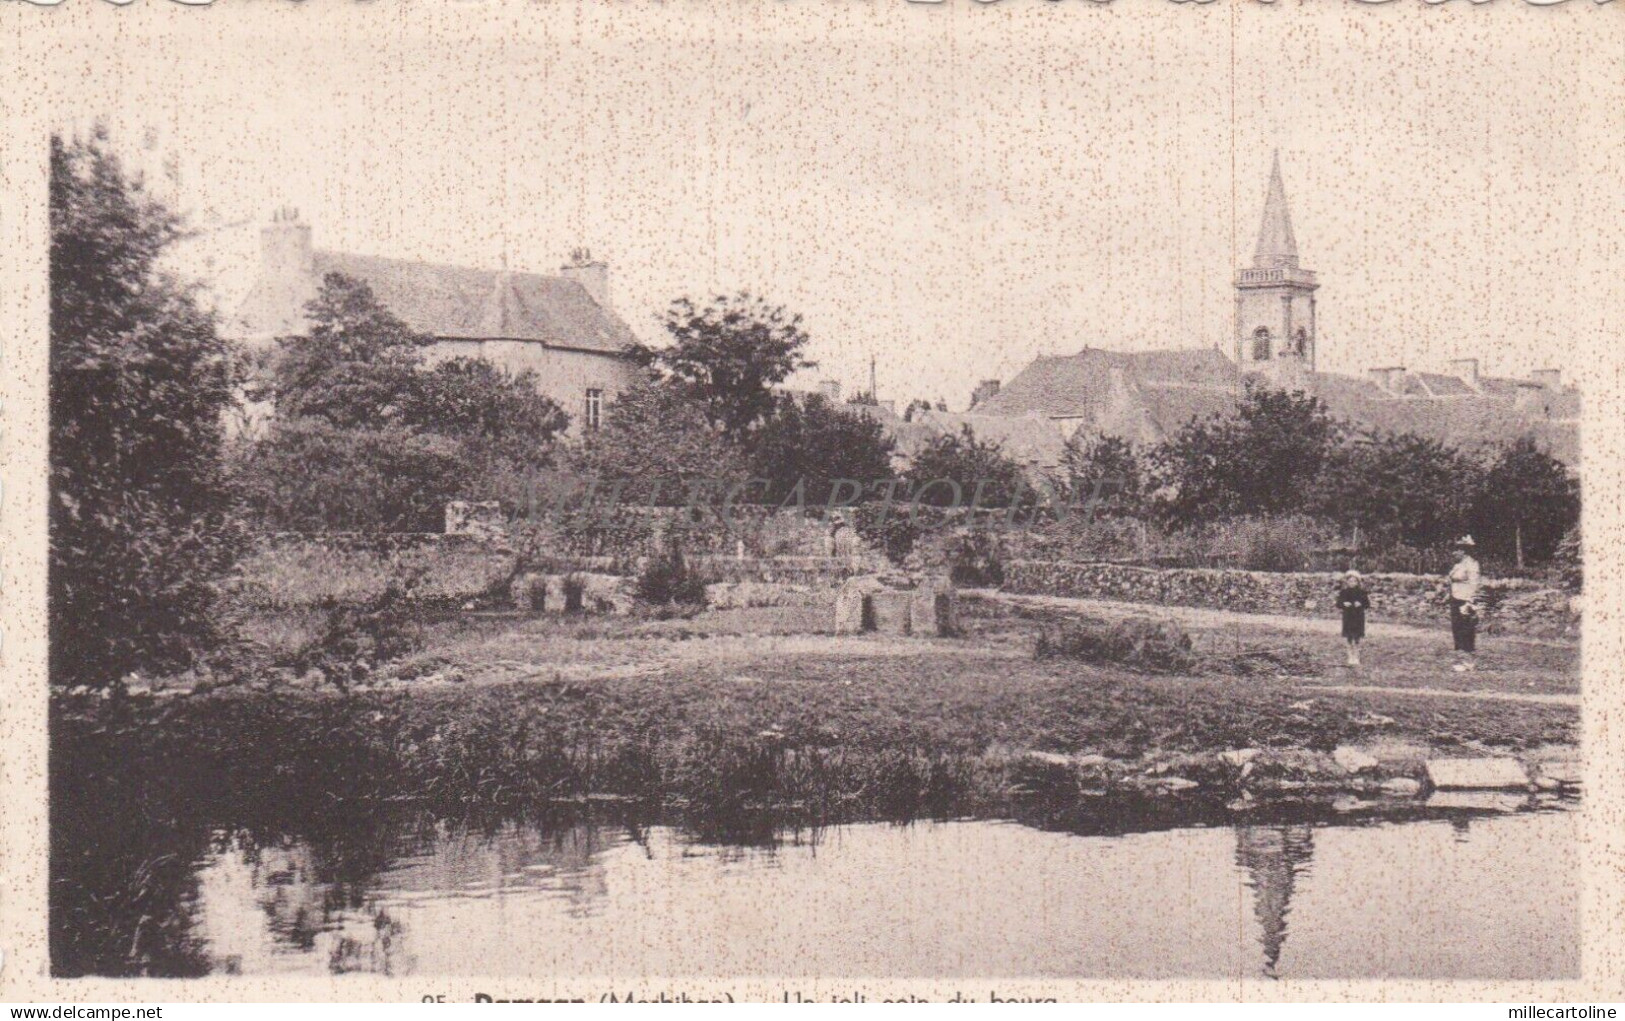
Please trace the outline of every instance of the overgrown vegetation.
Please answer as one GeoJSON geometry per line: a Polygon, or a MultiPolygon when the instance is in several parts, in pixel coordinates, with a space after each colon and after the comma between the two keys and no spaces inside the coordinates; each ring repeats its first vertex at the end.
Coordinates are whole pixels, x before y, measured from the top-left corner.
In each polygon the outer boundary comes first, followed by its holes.
{"type": "Polygon", "coordinates": [[[429,365],[424,358],[430,338],[415,332],[377,301],[367,283],[329,272],[307,310],[310,335],[284,338],[273,361],[270,378],[257,384],[274,402],[276,415],[267,435],[240,443],[236,468],[247,509],[265,529],[293,531],[440,531],[444,504],[452,499],[502,498],[515,505],[529,477],[553,465],[553,439],[568,425],[567,415],[537,389],[533,373],[513,374],[482,360],[456,358],[429,365]]]}
{"type": "Polygon", "coordinates": [[[1088,504],[1091,518],[1082,528],[1072,521],[1049,531],[1101,542],[1114,532],[1099,519],[1130,518],[1141,524],[1115,533],[1140,540],[1141,554],[1179,563],[1180,533],[1196,539],[1231,528],[1229,523],[1310,521],[1309,529],[1289,524],[1257,533],[1243,527],[1244,544],[1233,560],[1261,570],[1301,570],[1328,552],[1344,566],[1357,557],[1366,569],[1433,570],[1454,537],[1470,532],[1498,569],[1518,570],[1550,560],[1564,534],[1579,521],[1578,479],[1528,437],[1473,454],[1414,434],[1361,431],[1332,418],[1314,395],[1251,385],[1234,415],[1191,422],[1163,444],[1136,451],[1115,438],[1077,437],[1065,449],[1061,484],[1075,504],[1088,504]]]}
{"type": "Polygon", "coordinates": [[[705,579],[690,567],[683,552],[681,544],[668,538],[661,552],[648,560],[636,580],[636,590],[639,598],[649,605],[671,611],[687,608],[702,608],[705,603],[705,579]]]}
{"type": "Polygon", "coordinates": [[[1146,616],[1134,616],[1111,622],[1090,618],[1067,621],[1042,629],[1038,636],[1035,652],[1037,659],[1064,658],[1104,664],[1115,664],[1149,672],[1166,673],[1187,673],[1197,664],[1191,637],[1175,620],[1146,616]]]}
{"type": "Polygon", "coordinates": [[[185,669],[230,638],[222,626],[217,583],[243,549],[224,461],[223,416],[234,400],[231,362],[212,316],[199,305],[192,289],[160,270],[159,257],[184,232],[182,222],[120,165],[102,131],[83,139],[52,138],[50,156],[49,619],[50,672],[55,685],[105,687],[120,684],[131,672],[162,673],[185,669]]]}
{"type": "Polygon", "coordinates": [[[418,649],[420,641],[409,599],[416,579],[408,578],[388,584],[383,592],[359,602],[347,602],[329,598],[317,605],[323,621],[314,637],[295,651],[285,664],[301,677],[313,670],[341,691],[370,677],[377,668],[418,649]]]}

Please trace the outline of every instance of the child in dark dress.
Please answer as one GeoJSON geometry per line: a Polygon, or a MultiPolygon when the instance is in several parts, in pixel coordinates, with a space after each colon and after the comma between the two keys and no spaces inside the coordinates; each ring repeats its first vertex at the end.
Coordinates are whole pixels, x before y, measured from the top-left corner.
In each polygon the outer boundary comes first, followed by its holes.
{"type": "Polygon", "coordinates": [[[1363,586],[1360,573],[1351,570],[1345,575],[1343,585],[1337,595],[1336,603],[1342,614],[1342,633],[1347,649],[1347,666],[1357,669],[1360,665],[1360,645],[1365,633],[1365,615],[1370,606],[1369,595],[1363,586]]]}

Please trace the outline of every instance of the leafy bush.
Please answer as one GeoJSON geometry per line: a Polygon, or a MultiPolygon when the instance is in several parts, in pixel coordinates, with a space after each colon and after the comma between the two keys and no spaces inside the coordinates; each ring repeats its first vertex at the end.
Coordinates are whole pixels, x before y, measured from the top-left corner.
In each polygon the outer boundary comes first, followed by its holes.
{"type": "Polygon", "coordinates": [[[776,399],[771,414],[748,436],[745,445],[749,453],[753,476],[766,482],[766,493],[754,489],[749,496],[775,506],[825,507],[852,503],[872,493],[874,485],[890,478],[893,443],[880,420],[834,406],[818,393],[803,398],[784,393],[776,399]]]}
{"type": "Polygon", "coordinates": [[[84,142],[53,137],[50,148],[49,611],[50,675],[53,685],[112,687],[133,671],[165,673],[186,668],[231,638],[219,612],[218,583],[244,548],[224,467],[224,415],[233,402],[233,372],[227,346],[191,289],[160,270],[161,254],[184,233],[181,222],[120,165],[100,131],[84,142]]]}
{"type": "Polygon", "coordinates": [[[1358,529],[1378,546],[1403,545],[1418,548],[1436,548],[1447,544],[1463,531],[1467,504],[1478,482],[1478,469],[1472,460],[1454,448],[1415,434],[1376,433],[1363,435],[1335,448],[1326,461],[1309,505],[1317,514],[1351,529],[1358,529]]]}
{"type": "Polygon", "coordinates": [[[1247,570],[1269,572],[1289,572],[1303,570],[1307,565],[1308,555],[1300,536],[1290,531],[1263,530],[1255,533],[1247,544],[1243,564],[1247,570]]]}
{"type": "Polygon", "coordinates": [[[967,423],[958,434],[949,433],[937,436],[916,453],[905,475],[909,491],[919,503],[944,508],[972,506],[1003,508],[1032,495],[1021,466],[1005,454],[1001,445],[995,441],[980,441],[967,423]]]}
{"type": "Polygon", "coordinates": [[[1176,620],[1146,616],[1133,616],[1114,622],[1087,617],[1050,626],[1040,630],[1035,651],[1037,659],[1064,658],[1093,663],[1111,663],[1149,672],[1188,673],[1198,664],[1190,635],[1176,620]]]}
{"type": "Polygon", "coordinates": [[[437,532],[444,529],[444,504],[466,492],[467,466],[460,443],[445,437],[415,433],[398,427],[374,429],[339,427],[317,419],[278,421],[267,438],[246,448],[237,469],[246,505],[266,528],[281,531],[437,532]]]}
{"type": "Polygon", "coordinates": [[[635,503],[647,506],[681,506],[696,502],[693,494],[711,486],[719,495],[728,487],[748,478],[749,472],[735,444],[706,418],[706,408],[675,383],[644,383],[621,392],[606,408],[602,429],[587,433],[579,444],[569,451],[568,462],[579,482],[579,490],[585,496],[588,485],[600,505],[607,503],[635,503]]]}
{"type": "Polygon", "coordinates": [[[1578,525],[1580,510],[1579,481],[1567,467],[1541,450],[1533,438],[1526,437],[1501,447],[1484,469],[1482,482],[1472,508],[1472,530],[1484,554],[1508,556],[1518,562],[1542,562],[1551,558],[1567,533],[1578,525]]]}
{"type": "Polygon", "coordinates": [[[1583,585],[1583,564],[1581,540],[1579,526],[1569,528],[1557,545],[1552,558],[1552,563],[1565,587],[1577,592],[1581,590],[1583,585]]]}
{"type": "Polygon", "coordinates": [[[802,354],[810,339],[801,324],[802,318],[745,291],[732,296],[718,296],[702,307],[686,297],[672,301],[662,321],[673,342],[661,348],[638,346],[632,353],[664,382],[680,390],[701,409],[709,422],[731,440],[740,441],[757,424],[771,415],[775,401],[774,388],[797,370],[813,366],[802,354]]]}
{"type": "Polygon", "coordinates": [[[359,604],[342,602],[328,597],[319,607],[325,616],[316,636],[294,653],[287,664],[302,675],[313,669],[320,670],[326,679],[342,691],[369,676],[379,665],[417,650],[421,641],[414,628],[409,598],[416,579],[392,582],[380,593],[359,604]]]}
{"type": "Polygon", "coordinates": [[[657,607],[688,606],[703,606],[705,602],[705,579],[690,568],[678,542],[668,542],[660,554],[649,558],[637,578],[636,589],[638,597],[644,602],[657,607]]]}
{"type": "Polygon", "coordinates": [[[947,556],[951,579],[957,585],[972,587],[998,587],[1004,583],[1003,549],[998,537],[987,529],[973,529],[953,537],[948,544],[947,556]]]}
{"type": "Polygon", "coordinates": [[[1074,506],[1088,506],[1091,516],[1104,515],[1137,514],[1143,509],[1144,471],[1138,452],[1121,437],[1103,434],[1090,434],[1080,431],[1068,439],[1063,449],[1060,478],[1074,506]]]}
{"type": "Polygon", "coordinates": [[[914,516],[883,504],[864,504],[856,508],[853,517],[854,527],[865,542],[881,551],[894,564],[901,565],[910,556],[923,531],[914,516]]]}
{"type": "Polygon", "coordinates": [[[1190,422],[1166,442],[1153,450],[1149,459],[1160,512],[1167,520],[1186,525],[1239,515],[1277,514],[1302,508],[1308,504],[1322,470],[1343,431],[1342,424],[1330,418],[1323,403],[1314,396],[1250,383],[1235,414],[1190,422]]]}

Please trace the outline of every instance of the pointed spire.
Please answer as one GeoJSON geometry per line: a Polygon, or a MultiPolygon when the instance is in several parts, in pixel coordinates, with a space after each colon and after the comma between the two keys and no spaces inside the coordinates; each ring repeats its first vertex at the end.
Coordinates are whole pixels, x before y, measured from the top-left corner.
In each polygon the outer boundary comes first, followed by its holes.
{"type": "Polygon", "coordinates": [[[1254,261],[1254,268],[1298,268],[1298,254],[1282,177],[1278,149],[1274,154],[1273,164],[1254,261]]]}

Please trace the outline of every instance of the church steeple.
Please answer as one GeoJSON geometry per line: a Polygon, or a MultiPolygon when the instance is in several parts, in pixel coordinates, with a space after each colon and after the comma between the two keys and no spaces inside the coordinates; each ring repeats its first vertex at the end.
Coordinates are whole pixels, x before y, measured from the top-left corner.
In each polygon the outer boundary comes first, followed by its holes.
{"type": "Polygon", "coordinates": [[[1254,268],[1298,268],[1298,253],[1282,176],[1278,150],[1276,149],[1266,198],[1261,226],[1253,262],[1254,268]]]}
{"type": "Polygon", "coordinates": [[[1314,273],[1300,267],[1297,245],[1285,191],[1278,150],[1274,155],[1252,267],[1239,270],[1236,279],[1235,359],[1244,370],[1264,373],[1285,384],[1299,377],[1304,369],[1313,371],[1316,360],[1316,313],[1314,293],[1318,286],[1314,273]]]}

